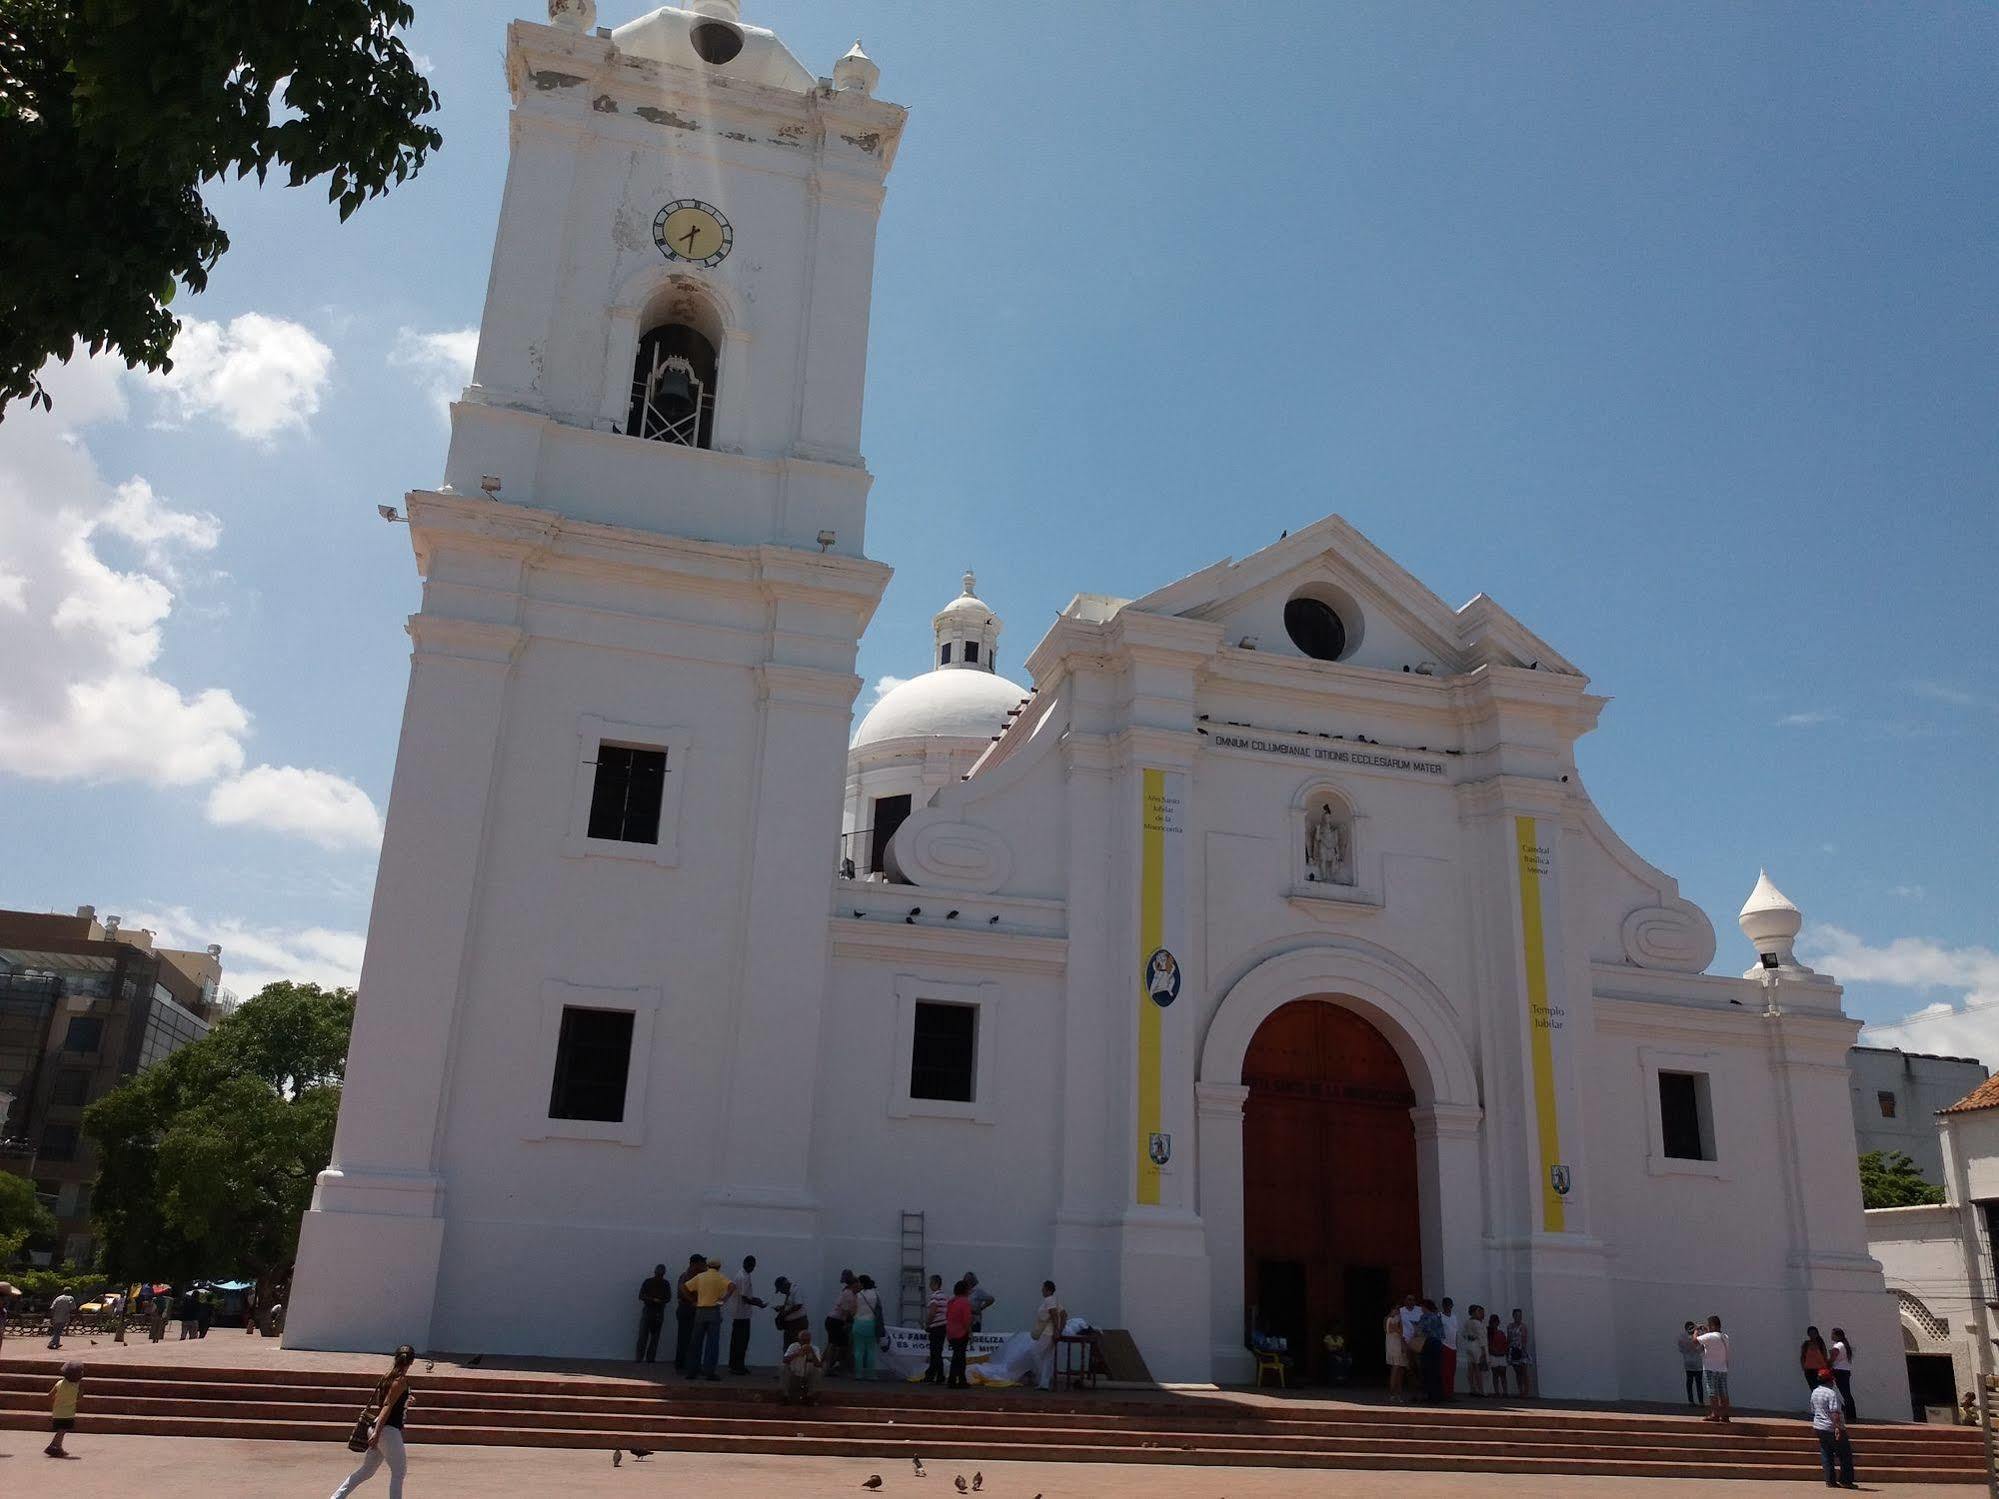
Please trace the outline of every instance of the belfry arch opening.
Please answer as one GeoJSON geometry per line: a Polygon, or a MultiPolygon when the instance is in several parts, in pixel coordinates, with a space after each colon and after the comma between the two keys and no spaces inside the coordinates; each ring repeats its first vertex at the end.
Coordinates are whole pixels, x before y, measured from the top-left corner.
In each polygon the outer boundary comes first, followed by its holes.
{"type": "Polygon", "coordinates": [[[723,340],[722,322],[711,302],[687,285],[671,283],[646,310],[636,351],[626,434],[691,447],[712,448],[721,374],[719,353],[723,340]]]}
{"type": "Polygon", "coordinates": [[[1243,1214],[1245,1298],[1252,1330],[1285,1338],[1300,1368],[1323,1376],[1327,1334],[1344,1335],[1357,1382],[1376,1382],[1384,1372],[1383,1318],[1406,1290],[1421,1293],[1423,1264],[1417,1138],[1411,1111],[1417,1100],[1408,1071],[1390,1040],[1362,1015],[1327,998],[1305,998],[1281,1005],[1258,1025],[1243,1062],[1243,1214]]]}

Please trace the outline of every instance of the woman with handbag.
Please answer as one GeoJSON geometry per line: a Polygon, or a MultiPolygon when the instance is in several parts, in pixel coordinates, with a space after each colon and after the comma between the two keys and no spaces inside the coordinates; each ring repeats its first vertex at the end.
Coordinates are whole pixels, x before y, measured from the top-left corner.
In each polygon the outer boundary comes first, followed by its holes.
{"type": "Polygon", "coordinates": [[[391,1370],[376,1386],[368,1406],[357,1421],[348,1443],[349,1449],[365,1454],[361,1463],[334,1492],[331,1499],[344,1499],[386,1463],[389,1470],[388,1499],[401,1499],[406,1468],[404,1425],[411,1394],[408,1373],[415,1359],[415,1349],[406,1343],[396,1349],[391,1370]]]}
{"type": "Polygon", "coordinates": [[[882,1315],[880,1296],[871,1277],[863,1274],[856,1279],[855,1310],[850,1332],[852,1371],[855,1378],[872,1380],[878,1378],[877,1361],[878,1339],[886,1340],[885,1321],[882,1315]]]}

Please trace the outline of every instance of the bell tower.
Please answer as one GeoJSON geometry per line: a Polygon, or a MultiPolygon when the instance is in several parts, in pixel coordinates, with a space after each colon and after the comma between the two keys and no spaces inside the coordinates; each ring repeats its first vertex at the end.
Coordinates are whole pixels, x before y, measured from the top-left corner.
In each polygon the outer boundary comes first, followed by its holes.
{"type": "Polygon", "coordinates": [[[592,0],[549,0],[549,24],[513,22],[506,36],[510,156],[472,383],[455,404],[443,484],[407,496],[423,606],[411,617],[412,665],[334,1152],[304,1221],[287,1337],[304,1347],[438,1346],[580,1354],[602,1346],[608,1326],[495,1332],[489,1287],[523,1282],[557,1260],[581,1283],[616,1284],[670,1241],[725,1254],[812,1246],[819,1232],[809,1153],[829,955],[828,922],[857,645],[889,574],[863,554],[868,484],[860,437],[876,224],[906,112],[872,96],[880,72],[857,44],[821,79],[729,0],[691,0],[606,30],[592,0]]]}
{"type": "Polygon", "coordinates": [[[455,409],[445,487],[467,495],[497,475],[502,497],[584,519],[721,541],[815,547],[861,556],[869,476],[859,448],[877,217],[906,112],[872,97],[879,71],[857,45],[822,80],[808,72],[773,33],[741,22],[736,0],[694,0],[688,9],[661,9],[615,28],[586,29],[584,7],[555,0],[550,26],[516,22],[507,35],[511,154],[472,383],[455,409]]]}

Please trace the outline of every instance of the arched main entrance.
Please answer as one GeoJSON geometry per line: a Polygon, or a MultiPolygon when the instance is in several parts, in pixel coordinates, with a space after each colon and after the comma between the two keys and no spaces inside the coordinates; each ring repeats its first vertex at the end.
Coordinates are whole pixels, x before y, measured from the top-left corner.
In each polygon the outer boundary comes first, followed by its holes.
{"type": "Polygon", "coordinates": [[[1243,1261],[1246,1301],[1262,1330],[1287,1337],[1302,1368],[1322,1369],[1322,1337],[1335,1326],[1345,1331],[1358,1378],[1378,1377],[1383,1363],[1380,1318],[1402,1291],[1423,1286],[1417,1138],[1410,1110],[1417,1100],[1408,1074],[1393,1045],[1366,1018],[1328,999],[1300,999],[1280,1006],[1257,1026],[1243,1062],[1243,1261]]]}

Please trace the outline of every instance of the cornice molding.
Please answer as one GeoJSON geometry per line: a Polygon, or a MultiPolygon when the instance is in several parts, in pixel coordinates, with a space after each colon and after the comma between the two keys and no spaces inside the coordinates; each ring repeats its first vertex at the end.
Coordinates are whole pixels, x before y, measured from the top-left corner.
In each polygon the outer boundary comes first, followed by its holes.
{"type": "Polygon", "coordinates": [[[828,918],[834,957],[897,963],[914,963],[1039,974],[1060,974],[1066,966],[1068,940],[1064,938],[966,929],[956,930],[837,916],[828,918]]]}

